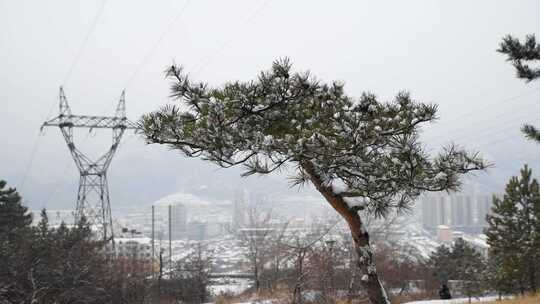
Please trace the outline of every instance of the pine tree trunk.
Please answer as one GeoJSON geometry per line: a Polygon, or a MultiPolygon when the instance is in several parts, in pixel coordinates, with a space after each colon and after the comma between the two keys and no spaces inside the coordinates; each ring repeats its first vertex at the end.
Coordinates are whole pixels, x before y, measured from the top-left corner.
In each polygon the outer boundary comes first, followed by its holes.
{"type": "Polygon", "coordinates": [[[533,294],[537,293],[536,292],[537,287],[536,286],[536,268],[534,265],[535,262],[533,262],[529,267],[529,275],[530,287],[533,294]]]}
{"type": "Polygon", "coordinates": [[[313,164],[309,162],[301,162],[302,169],[309,175],[311,181],[319,192],[324,196],[327,201],[346,221],[349,227],[357,254],[357,266],[362,275],[360,280],[363,287],[367,290],[369,298],[372,304],[391,304],[383,286],[379,279],[376,269],[372,251],[369,240],[369,236],[357,211],[351,210],[341,195],[334,193],[331,187],[325,185],[320,177],[314,169],[313,164]]]}

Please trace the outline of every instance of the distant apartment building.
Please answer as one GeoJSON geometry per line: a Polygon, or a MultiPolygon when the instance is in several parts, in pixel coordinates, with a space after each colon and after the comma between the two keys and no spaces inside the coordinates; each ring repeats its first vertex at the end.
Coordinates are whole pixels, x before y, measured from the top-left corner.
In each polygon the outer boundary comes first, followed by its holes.
{"type": "Polygon", "coordinates": [[[116,256],[121,257],[125,257],[143,259],[151,259],[151,239],[144,237],[142,238],[115,238],[115,246],[116,256]]]}
{"type": "Polygon", "coordinates": [[[199,241],[207,239],[208,228],[208,224],[204,222],[190,222],[188,228],[187,234],[187,238],[190,240],[195,240],[199,241]]]}
{"type": "MultiPolygon", "coordinates": [[[[187,238],[187,230],[189,211],[187,207],[180,202],[173,202],[166,204],[154,205],[154,231],[156,238],[168,239],[170,230],[170,236],[172,240],[179,240],[187,238]]],[[[151,236],[151,216],[145,230],[145,235],[151,236]]]]}
{"type": "Polygon", "coordinates": [[[486,220],[486,215],[490,214],[491,212],[493,196],[485,195],[477,197],[477,214],[476,216],[478,225],[483,227],[487,227],[488,224],[486,220]]]}
{"type": "Polygon", "coordinates": [[[420,205],[422,210],[421,219],[423,227],[429,231],[436,232],[438,226],[443,225],[451,227],[452,229],[472,233],[481,233],[486,226],[487,228],[486,215],[491,211],[492,201],[491,196],[487,195],[471,195],[463,194],[441,195],[431,195],[422,196],[420,200],[420,205]]]}
{"type": "Polygon", "coordinates": [[[424,227],[430,229],[434,229],[440,225],[444,225],[448,223],[447,210],[446,197],[442,196],[435,196],[431,195],[422,197],[421,203],[422,209],[422,223],[424,227]]]}
{"type": "Polygon", "coordinates": [[[449,227],[445,225],[439,225],[437,228],[437,241],[445,243],[449,243],[453,241],[453,233],[450,227],[449,227]]]}
{"type": "Polygon", "coordinates": [[[171,206],[171,240],[178,240],[186,238],[187,230],[187,209],[184,205],[180,204],[176,204],[171,206]]]}
{"type": "Polygon", "coordinates": [[[463,227],[474,227],[473,216],[473,211],[474,207],[473,202],[473,197],[468,195],[450,195],[450,202],[449,206],[451,211],[451,217],[450,224],[454,227],[458,228],[463,227]]]}
{"type": "MultiPolygon", "coordinates": [[[[125,271],[150,272],[154,267],[154,261],[152,260],[151,239],[146,237],[142,237],[140,238],[116,238],[114,250],[117,260],[125,271]]],[[[108,250],[112,253],[112,248],[110,244],[108,250]]]]}
{"type": "Polygon", "coordinates": [[[193,240],[200,241],[209,239],[217,237],[222,235],[227,232],[228,227],[228,223],[213,222],[201,221],[193,221],[188,223],[187,227],[186,238],[189,240],[193,240]]]}
{"type": "Polygon", "coordinates": [[[244,190],[237,190],[234,195],[233,208],[232,220],[231,227],[235,230],[245,227],[246,216],[248,204],[247,192],[244,190]]]}

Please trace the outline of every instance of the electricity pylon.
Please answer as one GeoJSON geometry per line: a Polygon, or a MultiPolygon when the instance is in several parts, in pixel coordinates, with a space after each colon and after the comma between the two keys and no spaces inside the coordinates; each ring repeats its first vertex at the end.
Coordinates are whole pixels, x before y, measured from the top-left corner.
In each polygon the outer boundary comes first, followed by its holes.
{"type": "Polygon", "coordinates": [[[137,126],[126,118],[125,107],[125,94],[123,90],[114,116],[99,116],[73,115],[67,101],[63,88],[60,87],[59,115],[54,118],[43,123],[42,128],[49,126],[56,126],[60,128],[72,156],[79,171],[80,175],[75,214],[75,221],[78,222],[82,217],[86,218],[91,226],[97,228],[97,237],[114,245],[114,237],[109,192],[107,178],[107,170],[118,147],[121,139],[126,129],[137,129],[137,126]],[[95,161],[86,156],[75,146],[73,132],[73,128],[88,128],[90,132],[94,129],[112,129],[112,144],[108,151],[95,161]]]}

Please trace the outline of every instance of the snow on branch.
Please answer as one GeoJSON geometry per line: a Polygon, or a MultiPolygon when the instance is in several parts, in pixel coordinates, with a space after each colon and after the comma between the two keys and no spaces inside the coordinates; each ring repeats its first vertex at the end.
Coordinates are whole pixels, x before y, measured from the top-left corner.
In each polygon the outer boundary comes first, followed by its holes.
{"type": "Polygon", "coordinates": [[[184,153],[187,157],[199,157],[223,167],[242,165],[245,170],[243,175],[268,174],[280,170],[289,163],[297,167],[291,179],[292,185],[300,185],[312,180],[301,165],[310,162],[318,179],[325,187],[340,186],[333,190],[334,194],[348,199],[350,208],[361,210],[366,209],[382,216],[392,209],[406,210],[421,192],[458,189],[460,175],[475,170],[484,170],[487,166],[478,154],[468,152],[455,146],[446,147],[439,155],[432,157],[425,152],[419,140],[418,132],[421,125],[436,120],[437,105],[414,101],[408,92],[400,92],[390,102],[380,102],[374,94],[364,93],[358,98],[348,97],[341,82],[324,83],[308,73],[293,72],[289,59],[275,61],[269,71],[262,72],[255,80],[244,82],[232,82],[212,89],[208,84],[192,82],[180,67],[172,66],[166,74],[171,81],[171,96],[187,107],[169,106],[143,116],[140,125],[148,143],[165,144],[184,153]]]}

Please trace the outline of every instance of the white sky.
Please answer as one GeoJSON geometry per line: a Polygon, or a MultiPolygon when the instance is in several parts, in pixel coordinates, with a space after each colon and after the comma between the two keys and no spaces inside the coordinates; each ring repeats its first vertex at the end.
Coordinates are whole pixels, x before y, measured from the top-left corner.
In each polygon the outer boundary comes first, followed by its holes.
{"type": "MultiPolygon", "coordinates": [[[[340,80],[346,82],[346,92],[355,97],[368,90],[387,100],[401,90],[408,90],[416,100],[440,104],[440,121],[426,130],[425,139],[431,148],[453,141],[480,151],[497,165],[477,182],[499,187],[526,162],[535,170],[540,170],[539,145],[527,142],[518,130],[523,121],[540,125],[540,82],[526,84],[516,78],[512,67],[495,50],[503,36],[510,33],[521,38],[530,33],[540,34],[540,1],[289,1],[282,0],[220,1],[143,1],[111,0],[106,2],[103,11],[69,77],[68,72],[101,5],[102,1],[42,1],[0,0],[0,177],[19,189],[32,207],[72,206],[75,195],[78,175],[58,130],[50,129],[38,140],[36,153],[24,185],[21,184],[29,163],[40,125],[49,114],[56,115],[58,87],[63,84],[74,114],[111,114],[122,89],[126,87],[127,115],[134,120],[168,102],[168,84],[162,71],[174,61],[186,67],[194,79],[217,85],[229,80],[250,80],[279,57],[289,56],[298,70],[308,70],[324,81],[340,80]]],[[[218,170],[212,165],[183,157],[162,147],[144,145],[141,140],[129,135],[112,165],[110,175],[112,197],[123,204],[144,204],[175,191],[188,190],[201,183],[212,183],[230,189],[257,184],[279,189],[286,188],[286,180],[280,176],[245,181],[238,178],[238,171],[218,170]]],[[[93,155],[107,147],[109,137],[98,135],[83,142],[82,147],[93,155]]]]}

